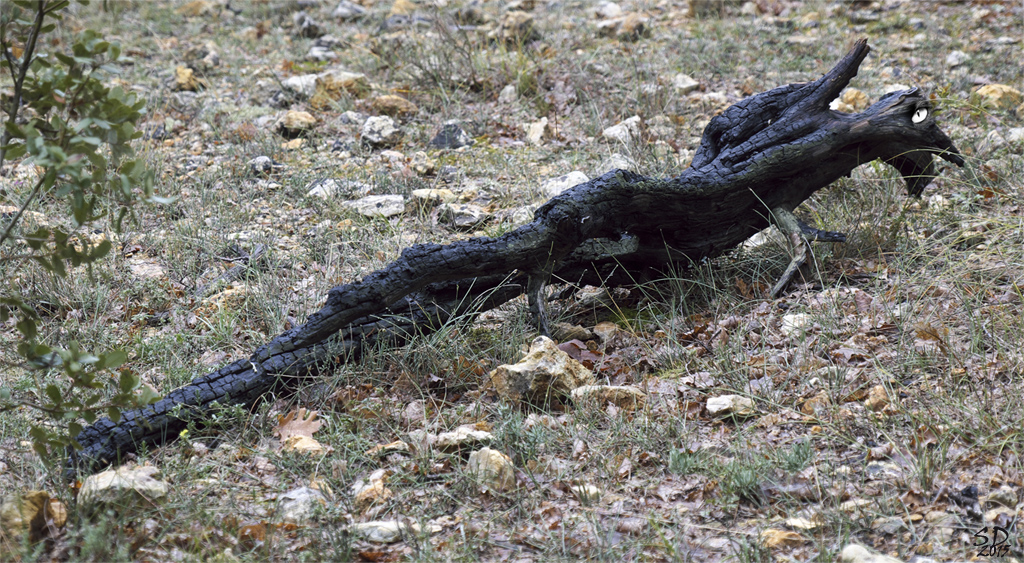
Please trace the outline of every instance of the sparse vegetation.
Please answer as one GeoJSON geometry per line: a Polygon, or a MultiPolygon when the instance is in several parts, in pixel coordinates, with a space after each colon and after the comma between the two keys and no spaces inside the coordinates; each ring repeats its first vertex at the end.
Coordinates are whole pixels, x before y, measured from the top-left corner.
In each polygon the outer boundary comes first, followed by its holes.
{"type": "MultiPolygon", "coordinates": [[[[48,57],[52,81],[60,69],[96,96],[116,94],[137,127],[115,140],[134,149],[86,170],[63,168],[84,202],[103,189],[110,207],[70,210],[56,173],[44,190],[36,186],[48,164],[9,150],[0,160],[0,228],[48,242],[32,249],[49,263],[88,255],[90,265],[55,278],[19,254],[26,249],[0,240],[3,295],[23,298],[0,327],[0,384],[16,403],[33,400],[38,385],[65,385],[66,370],[24,371],[25,318],[35,323],[37,347],[125,350],[123,370],[162,393],[240,357],[320,307],[328,289],[382,267],[409,244],[504,233],[545,200],[540,183],[578,169],[593,178],[617,152],[647,175],[671,175],[689,162],[710,117],[751,93],[821,76],[857,36],[867,36],[874,50],[851,85],[875,100],[893,85],[919,86],[936,97],[940,124],[970,161],[964,171],[946,171],[917,199],[908,198],[898,174],[882,164],[863,166],[797,210],[811,224],[848,233],[846,244],[814,244],[816,265],[807,282],[776,300],[764,296],[789,259],[772,239],[603,297],[595,289],[551,303],[559,320],[592,329],[601,322],[615,322],[614,338],[585,351],[601,383],[638,386],[648,394],[639,412],[606,405],[514,405],[495,400],[484,386],[489,370],[516,361],[536,335],[522,301],[373,352],[267,400],[252,412],[230,406],[163,448],[141,452],[129,464],[153,464],[171,485],[166,500],[127,512],[81,514],[58,469],[27,446],[33,428],[53,428],[38,410],[12,409],[0,413],[0,494],[45,490],[62,501],[70,517],[35,543],[0,536],[4,560],[497,560],[835,561],[845,545],[856,542],[904,559],[966,560],[979,554],[973,536],[985,526],[1010,528],[1007,557],[1022,557],[1019,490],[1024,484],[1024,358],[1021,354],[1024,262],[1022,100],[1000,102],[979,89],[982,84],[1022,85],[1020,1],[853,3],[818,0],[759,0],[746,4],[688,1],[620,3],[644,19],[642,32],[599,31],[613,9],[590,2],[516,2],[532,18],[536,35],[511,25],[506,4],[461,2],[370,3],[361,19],[333,19],[336,0],[304,8],[333,41],[301,35],[290,0],[62,3],[35,56],[48,57]],[[495,214],[492,222],[467,230],[450,228],[430,206],[387,219],[363,217],[343,204],[362,193],[308,196],[310,182],[325,179],[365,183],[376,196],[443,187],[495,214]],[[467,450],[378,453],[370,449],[400,440],[415,444],[415,431],[448,432],[468,423],[488,429],[516,469],[515,488],[485,491],[466,475],[467,450]],[[288,79],[329,69],[365,74],[369,90],[313,106],[309,94],[282,90],[288,79]],[[405,135],[391,148],[363,146],[357,113],[377,115],[384,94],[401,95],[419,108],[395,119],[405,135]],[[312,456],[280,450],[282,416],[299,406],[318,412],[316,440],[331,449],[312,456]],[[283,519],[284,495],[302,486],[322,492],[324,499],[301,524],[283,519]],[[463,150],[437,150],[428,143],[448,120],[457,120],[476,142],[463,150]],[[318,120],[312,132],[293,139],[279,135],[274,123],[288,109],[308,111],[318,120]],[[399,542],[369,543],[353,527],[370,519],[404,522],[399,542]],[[751,416],[711,417],[706,400],[727,394],[754,400],[751,416]],[[636,114],[645,124],[640,143],[608,142],[601,131],[636,114]],[[364,505],[355,493],[377,476],[392,495],[364,505]],[[158,206],[131,205],[148,194],[144,169],[155,170],[154,191],[174,201],[158,206]],[[195,92],[176,85],[176,67],[188,67],[206,86],[195,92]],[[527,127],[545,116],[552,127],[539,147],[527,141],[527,127]],[[108,242],[76,248],[70,240],[103,229],[108,242]],[[257,174],[248,162],[259,155],[282,165],[257,174]],[[89,62],[54,57],[90,44],[89,62]],[[137,222],[114,229],[122,205],[136,212],[137,222]],[[677,73],[697,79],[693,93],[676,88],[677,73]],[[324,45],[337,59],[310,59],[312,46],[324,45]],[[132,174],[130,195],[119,192],[119,173],[132,174]],[[413,165],[422,150],[433,171],[413,165]],[[98,71],[74,75],[74,64],[98,71]],[[69,234],[51,253],[57,232],[69,234]]],[[[52,144],[86,116],[54,83],[35,82],[36,97],[4,119],[52,144]]],[[[1,64],[0,105],[10,109],[18,67],[1,64]]],[[[97,375],[104,401],[117,401],[116,381],[97,375]]],[[[0,14],[8,22],[15,4],[4,2],[0,14]]],[[[7,41],[7,61],[23,45],[7,41]]]]}

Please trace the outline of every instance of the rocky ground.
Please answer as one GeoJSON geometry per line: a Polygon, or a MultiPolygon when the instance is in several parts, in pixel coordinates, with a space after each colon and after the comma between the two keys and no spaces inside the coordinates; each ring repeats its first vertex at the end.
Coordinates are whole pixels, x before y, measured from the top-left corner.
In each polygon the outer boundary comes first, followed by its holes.
{"type": "MultiPolygon", "coordinates": [[[[328,289],[384,266],[409,244],[499,234],[529,221],[535,208],[564,189],[618,167],[667,177],[688,166],[708,119],[746,96],[783,84],[817,79],[859,38],[867,37],[873,51],[834,108],[854,113],[891,90],[917,86],[929,92],[942,112],[938,121],[969,160],[966,170],[945,170],[920,199],[908,199],[896,173],[881,164],[865,165],[797,210],[814,224],[850,234],[846,245],[816,244],[817,270],[809,280],[774,301],[765,295],[789,258],[770,232],[727,256],[634,288],[588,288],[551,304],[559,320],[558,343],[539,339],[520,301],[373,354],[253,413],[232,409],[122,469],[121,478],[144,486],[146,502],[113,508],[117,486],[91,479],[74,497],[26,445],[29,411],[0,417],[0,475],[9,491],[49,491],[21,501],[40,508],[51,495],[65,512],[22,557],[85,560],[474,560],[886,561],[951,561],[1024,556],[1021,533],[1024,439],[1021,281],[1024,277],[1023,7],[1019,1],[822,0],[478,1],[198,0],[191,2],[110,2],[72,9],[49,46],[57,50],[82,29],[93,28],[121,43],[128,58],[115,82],[149,101],[139,146],[159,175],[158,191],[175,202],[139,210],[139,222],[114,238],[118,252],[93,276],[52,285],[40,273],[21,273],[47,315],[46,339],[126,349],[130,368],[163,393],[240,357],[320,307],[328,289]],[[524,359],[553,367],[555,401],[544,403],[513,383],[524,359]]],[[[6,206],[15,205],[36,171],[24,164],[3,179],[6,206]]],[[[61,202],[48,199],[29,220],[60,222],[61,202]]],[[[16,388],[32,377],[5,371],[16,388]]]]}

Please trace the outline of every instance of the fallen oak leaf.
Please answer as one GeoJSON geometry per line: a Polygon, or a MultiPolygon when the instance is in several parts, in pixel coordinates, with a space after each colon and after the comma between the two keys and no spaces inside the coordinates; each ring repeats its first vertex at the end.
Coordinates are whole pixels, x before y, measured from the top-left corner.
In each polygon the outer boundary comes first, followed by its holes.
{"type": "Polygon", "coordinates": [[[936,347],[942,352],[945,353],[947,349],[948,329],[944,327],[936,327],[930,324],[921,322],[914,325],[915,337],[915,348],[921,351],[928,351],[936,347]]]}
{"type": "Polygon", "coordinates": [[[558,348],[567,354],[573,359],[578,361],[585,367],[591,370],[595,370],[595,366],[600,364],[604,355],[597,347],[596,343],[589,341],[585,343],[577,339],[575,339],[558,345],[558,348]]]}
{"type": "Polygon", "coordinates": [[[316,411],[308,411],[304,408],[300,408],[291,412],[286,415],[278,417],[278,428],[273,432],[282,442],[294,436],[298,436],[312,438],[312,435],[320,429],[322,425],[322,421],[316,418],[318,414],[316,411]]]}
{"type": "Polygon", "coordinates": [[[242,549],[251,550],[262,546],[266,539],[267,531],[265,521],[260,523],[245,525],[240,528],[237,535],[237,543],[242,549]]]}
{"type": "Polygon", "coordinates": [[[911,438],[910,445],[916,448],[937,446],[940,442],[939,436],[943,433],[944,427],[922,424],[918,426],[916,433],[911,438]]]}
{"type": "Polygon", "coordinates": [[[944,327],[936,327],[930,324],[921,322],[914,325],[916,337],[923,340],[934,340],[941,343],[945,341],[948,335],[948,329],[944,327]]]}
{"type": "Polygon", "coordinates": [[[244,525],[239,529],[236,540],[238,545],[244,549],[251,550],[263,546],[267,540],[267,536],[272,536],[276,533],[284,533],[284,537],[293,538],[295,532],[300,527],[292,523],[273,523],[265,521],[260,522],[244,525]]]}
{"type": "Polygon", "coordinates": [[[364,384],[359,386],[347,386],[338,390],[331,396],[330,401],[335,409],[343,412],[347,412],[355,408],[361,402],[373,395],[375,390],[372,384],[364,384]]]}

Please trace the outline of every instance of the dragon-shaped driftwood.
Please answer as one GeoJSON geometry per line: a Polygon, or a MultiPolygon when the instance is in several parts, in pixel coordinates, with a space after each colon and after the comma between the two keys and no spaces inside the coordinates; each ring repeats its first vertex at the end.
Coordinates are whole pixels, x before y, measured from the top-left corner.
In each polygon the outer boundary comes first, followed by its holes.
{"type": "Polygon", "coordinates": [[[548,333],[544,286],[552,282],[630,284],[674,265],[686,265],[724,253],[772,223],[778,226],[790,239],[794,257],[772,293],[782,292],[806,258],[807,240],[843,241],[841,233],[820,231],[797,220],[792,211],[806,199],[860,165],[878,159],[895,167],[904,177],[910,194],[917,196],[936,175],[933,154],[962,167],[965,161],[934,119],[931,102],[916,89],[889,93],[861,113],[845,114],[830,110],[829,105],[845,88],[870,50],[861,39],[833,69],[816,81],[779,87],[743,100],[709,121],[690,167],[674,178],[655,179],[619,169],[567,190],[538,209],[532,222],[497,238],[479,237],[444,245],[424,244],[407,247],[396,261],[362,279],[330,289],[325,305],[303,324],[280,334],[245,358],[194,380],[153,405],[123,413],[118,422],[103,418],[82,431],[69,461],[69,475],[113,463],[142,444],[157,445],[175,437],[192,420],[201,420],[213,403],[250,405],[288,381],[315,375],[319,368],[341,358],[352,359],[383,338],[399,340],[405,335],[433,330],[454,317],[489,309],[525,293],[542,333],[548,333]]]}

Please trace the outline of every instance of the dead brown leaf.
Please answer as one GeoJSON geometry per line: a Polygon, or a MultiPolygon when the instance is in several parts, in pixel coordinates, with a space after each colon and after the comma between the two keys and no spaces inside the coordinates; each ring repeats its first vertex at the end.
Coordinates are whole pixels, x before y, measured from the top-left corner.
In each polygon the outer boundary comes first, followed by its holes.
{"type": "Polygon", "coordinates": [[[318,414],[316,411],[308,411],[304,408],[300,408],[278,418],[278,426],[274,433],[282,442],[291,437],[296,436],[311,438],[313,434],[321,428],[322,422],[316,418],[318,414]]]}
{"type": "Polygon", "coordinates": [[[831,402],[827,393],[823,391],[805,401],[800,408],[801,412],[806,415],[815,416],[820,412],[825,410],[830,406],[831,402]]]}
{"type": "Polygon", "coordinates": [[[388,551],[369,549],[361,551],[359,551],[358,556],[364,561],[375,562],[381,562],[394,561],[401,558],[400,554],[395,553],[388,551]]]}
{"type": "Polygon", "coordinates": [[[937,327],[927,323],[922,322],[914,325],[915,339],[915,349],[921,352],[931,352],[936,350],[946,353],[949,332],[947,328],[943,327],[937,327]]]}
{"type": "Polygon", "coordinates": [[[628,456],[624,456],[620,463],[616,472],[616,476],[621,480],[626,479],[631,476],[633,468],[632,460],[628,456]]]}
{"type": "Polygon", "coordinates": [[[796,532],[786,530],[772,529],[764,529],[760,534],[760,540],[767,548],[772,549],[783,547],[792,547],[801,545],[809,541],[796,532]]]}
{"type": "Polygon", "coordinates": [[[894,446],[891,442],[886,444],[868,449],[867,460],[876,460],[889,459],[892,455],[894,450],[894,446]]]}
{"type": "Polygon", "coordinates": [[[881,385],[874,385],[868,392],[868,396],[864,403],[865,408],[875,412],[880,411],[888,405],[890,404],[890,401],[888,393],[885,387],[881,385]]]}
{"type": "Polygon", "coordinates": [[[741,278],[737,277],[735,280],[735,286],[737,290],[744,299],[754,299],[760,297],[755,292],[754,284],[749,284],[741,278]]]}
{"type": "MultiPolygon", "coordinates": [[[[356,404],[360,403],[372,395],[375,389],[372,384],[364,384],[357,386],[347,386],[335,392],[329,401],[334,404],[334,408],[342,412],[346,412],[354,408],[356,404]]],[[[418,389],[412,383],[411,387],[418,389]]]]}
{"type": "Polygon", "coordinates": [[[939,444],[939,435],[941,431],[930,425],[919,425],[916,432],[912,438],[910,445],[916,448],[933,446],[939,444]]]}
{"type": "Polygon", "coordinates": [[[237,537],[239,548],[248,551],[252,550],[263,545],[266,539],[267,530],[265,521],[260,523],[245,525],[239,529],[237,537]]]}
{"type": "Polygon", "coordinates": [[[627,517],[620,520],[616,526],[616,531],[628,534],[637,534],[643,531],[647,525],[647,520],[642,518],[634,517],[627,517]]]}
{"type": "Polygon", "coordinates": [[[684,419],[689,420],[695,420],[701,417],[703,410],[703,401],[682,401],[680,404],[680,409],[682,412],[684,419]]]}

